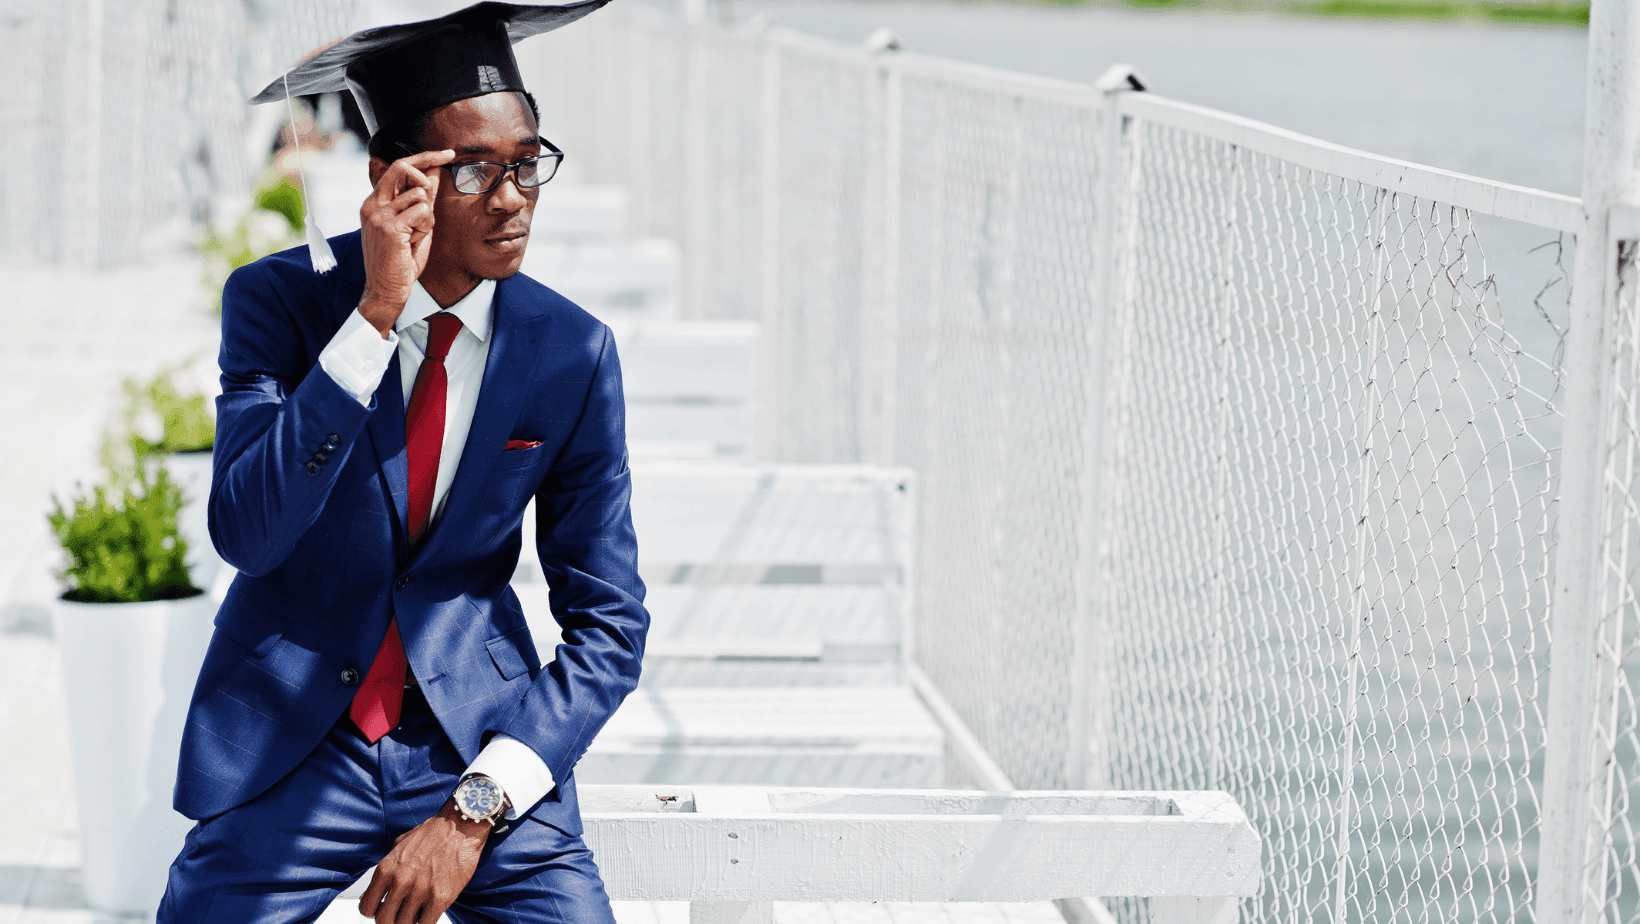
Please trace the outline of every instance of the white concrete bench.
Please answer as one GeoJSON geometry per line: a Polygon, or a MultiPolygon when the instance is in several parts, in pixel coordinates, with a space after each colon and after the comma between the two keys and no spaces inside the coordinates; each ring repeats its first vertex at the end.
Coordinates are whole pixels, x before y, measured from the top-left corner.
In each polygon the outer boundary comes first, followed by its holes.
{"type": "Polygon", "coordinates": [[[1231,924],[1239,919],[1239,899],[1256,894],[1261,883],[1261,839],[1235,801],[1223,792],[1008,792],[625,786],[586,785],[579,790],[586,836],[612,900],[690,901],[692,924],[772,924],[773,902],[888,901],[1013,902],[1053,900],[1081,896],[1148,897],[1153,924],[1231,924]]]}
{"type": "Polygon", "coordinates": [[[570,235],[567,227],[561,237],[546,236],[536,229],[543,222],[537,218],[520,272],[560,293],[603,320],[658,320],[676,318],[681,258],[675,241],[657,238],[622,239],[580,238],[570,235]]]}
{"type": "Polygon", "coordinates": [[[610,323],[621,356],[629,453],[635,459],[743,460],[749,457],[752,438],[752,402],[755,355],[759,325],[744,321],[622,321],[613,311],[599,315],[610,323]]]}
{"type": "Polygon", "coordinates": [[[577,780],[589,783],[673,783],[690,778],[725,783],[803,786],[934,787],[943,783],[944,734],[908,687],[801,686],[785,687],[644,687],[631,694],[576,766],[577,780]]]}
{"type": "MultiPolygon", "coordinates": [[[[687,782],[934,787],[945,783],[945,733],[906,682],[906,580],[912,560],[913,494],[909,470],[850,466],[758,466],[658,463],[634,465],[633,512],[652,621],[642,683],[597,738],[576,772],[588,783],[687,782]]],[[[545,584],[515,580],[514,585],[544,658],[557,636],[545,584]]]]}
{"type": "MultiPolygon", "coordinates": [[[[904,683],[901,668],[908,645],[908,582],[913,553],[913,484],[910,470],[852,466],[752,466],[719,464],[647,463],[633,466],[633,514],[652,621],[645,681],[699,685],[858,683],[878,685],[904,683]]],[[[549,615],[547,590],[533,556],[534,527],[532,514],[525,519],[524,554],[513,582],[544,656],[557,633],[549,615]]]]}
{"type": "Polygon", "coordinates": [[[836,584],[776,584],[732,585],[649,582],[646,602],[652,621],[643,682],[653,686],[751,686],[824,685],[888,686],[901,683],[901,593],[897,587],[836,584]]]}
{"type": "Polygon", "coordinates": [[[627,239],[629,230],[630,194],[625,187],[575,182],[573,176],[563,175],[541,189],[532,219],[530,249],[543,240],[559,241],[564,239],[618,241],[627,239]]]}
{"type": "Polygon", "coordinates": [[[905,585],[913,550],[913,474],[909,469],[851,465],[705,465],[656,462],[634,466],[633,517],[641,542],[641,568],[665,583],[905,585]]]}

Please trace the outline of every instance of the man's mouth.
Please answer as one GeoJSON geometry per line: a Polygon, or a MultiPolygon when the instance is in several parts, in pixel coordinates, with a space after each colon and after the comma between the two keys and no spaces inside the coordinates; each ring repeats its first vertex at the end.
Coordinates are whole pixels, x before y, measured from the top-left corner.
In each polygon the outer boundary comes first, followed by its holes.
{"type": "Polygon", "coordinates": [[[527,231],[508,233],[485,239],[486,244],[502,252],[511,252],[519,250],[525,245],[528,235],[527,231]]]}

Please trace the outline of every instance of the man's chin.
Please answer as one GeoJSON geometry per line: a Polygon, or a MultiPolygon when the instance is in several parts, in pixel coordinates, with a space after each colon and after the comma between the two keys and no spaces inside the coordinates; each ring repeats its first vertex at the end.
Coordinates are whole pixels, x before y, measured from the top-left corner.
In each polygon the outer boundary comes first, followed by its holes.
{"type": "Polygon", "coordinates": [[[502,280],[517,274],[521,271],[523,260],[524,251],[521,247],[510,259],[502,261],[488,260],[472,268],[469,272],[475,279],[502,280]]]}

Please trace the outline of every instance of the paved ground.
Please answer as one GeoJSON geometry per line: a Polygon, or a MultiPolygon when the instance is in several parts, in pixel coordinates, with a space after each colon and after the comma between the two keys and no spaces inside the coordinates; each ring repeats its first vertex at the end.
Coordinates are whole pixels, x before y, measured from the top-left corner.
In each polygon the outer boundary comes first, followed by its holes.
{"type": "Polygon", "coordinates": [[[0,453],[0,629],[32,631],[45,626],[46,604],[55,593],[55,552],[45,518],[53,493],[64,496],[78,483],[97,480],[97,452],[104,426],[119,409],[121,379],[127,376],[149,377],[163,368],[196,359],[201,388],[214,383],[217,321],[205,308],[200,260],[190,254],[156,258],[145,266],[104,273],[24,266],[3,267],[5,335],[0,340],[0,408],[4,407],[9,452],[0,453]]]}
{"type": "Polygon", "coordinates": [[[100,433],[117,406],[120,380],[127,375],[150,376],[161,368],[199,357],[214,368],[215,318],[205,311],[198,258],[182,255],[158,258],[146,266],[105,273],[14,266],[5,268],[5,336],[0,338],[0,407],[4,407],[10,451],[0,454],[0,739],[17,759],[0,761],[0,791],[9,794],[0,829],[0,924],[87,924],[104,919],[85,909],[79,881],[80,859],[60,661],[50,634],[48,608],[56,590],[57,553],[45,520],[53,491],[64,496],[79,482],[95,481],[100,433]]]}

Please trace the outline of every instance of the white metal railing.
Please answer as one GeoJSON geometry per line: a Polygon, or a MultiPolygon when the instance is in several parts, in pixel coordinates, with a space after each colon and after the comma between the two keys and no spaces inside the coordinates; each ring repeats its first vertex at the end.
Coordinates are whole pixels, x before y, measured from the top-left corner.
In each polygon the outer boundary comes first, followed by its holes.
{"type": "Polygon", "coordinates": [[[1483,214],[1575,234],[1583,221],[1580,198],[1478,178],[1352,149],[1223,112],[1147,94],[1123,94],[1117,106],[1119,115],[1159,125],[1165,125],[1272,157],[1320,173],[1483,214]]]}
{"type": "Polygon", "coordinates": [[[773,924],[773,901],[890,901],[1007,902],[1042,901],[1098,892],[1148,896],[1154,924],[1228,924],[1236,919],[1238,897],[1256,893],[1260,877],[1260,838],[1232,798],[1220,792],[1033,792],[977,793],[972,791],[620,786],[593,785],[580,790],[585,832],[611,900],[688,900],[691,924],[773,924]]]}
{"type": "MultiPolygon", "coordinates": [[[[749,318],[762,324],[754,451],[767,461],[902,464],[919,472],[916,664],[1007,777],[1026,787],[1226,788],[1266,839],[1264,891],[1243,908],[1247,920],[1418,921],[1635,920],[1640,886],[1628,765],[1640,750],[1627,670],[1591,671],[1590,664],[1632,661],[1631,593],[1593,590],[1627,568],[1625,466],[1609,460],[1604,370],[1631,375],[1606,353],[1605,318],[1625,317],[1600,280],[1614,263],[1603,225],[1615,194],[1590,202],[1398,161],[1143,92],[1140,75],[1114,68],[1095,88],[896,51],[884,35],[853,48],[757,23],[735,30],[612,9],[577,36],[538,43],[537,82],[568,89],[546,116],[592,180],[632,187],[643,232],[679,238],[685,259],[685,316],[749,318]],[[1586,601],[1557,608],[1551,671],[1551,599],[1586,601]]],[[[1614,0],[1595,10],[1608,98],[1627,93],[1625,10],[1614,0]]],[[[1613,117],[1590,127],[1618,147],[1629,123],[1613,117]]]]}

